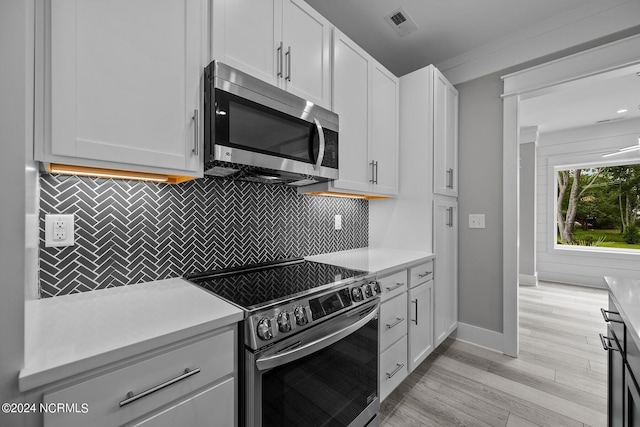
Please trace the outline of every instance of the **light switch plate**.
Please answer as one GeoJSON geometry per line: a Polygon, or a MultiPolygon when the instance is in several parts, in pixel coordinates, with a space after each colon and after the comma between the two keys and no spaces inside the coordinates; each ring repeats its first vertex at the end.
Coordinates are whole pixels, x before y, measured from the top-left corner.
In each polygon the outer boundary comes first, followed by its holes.
{"type": "Polygon", "coordinates": [[[334,229],[337,230],[341,230],[342,228],[342,219],[341,215],[335,215],[334,222],[334,229]]]}
{"type": "Polygon", "coordinates": [[[469,228],[485,229],[485,215],[483,214],[469,214],[469,228]]]}
{"type": "Polygon", "coordinates": [[[75,239],[74,214],[45,214],[45,247],[57,247],[70,246],[74,245],[75,239]]]}

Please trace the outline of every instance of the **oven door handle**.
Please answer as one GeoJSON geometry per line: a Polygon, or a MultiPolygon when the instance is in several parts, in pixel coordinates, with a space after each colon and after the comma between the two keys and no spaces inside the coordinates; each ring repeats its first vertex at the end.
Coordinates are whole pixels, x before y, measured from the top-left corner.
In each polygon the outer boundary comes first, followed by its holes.
{"type": "Polygon", "coordinates": [[[288,351],[258,359],[255,363],[258,370],[263,371],[290,363],[329,346],[337,342],[356,331],[373,319],[378,315],[378,304],[376,304],[369,313],[357,321],[344,328],[329,334],[319,339],[294,348],[288,351]]]}

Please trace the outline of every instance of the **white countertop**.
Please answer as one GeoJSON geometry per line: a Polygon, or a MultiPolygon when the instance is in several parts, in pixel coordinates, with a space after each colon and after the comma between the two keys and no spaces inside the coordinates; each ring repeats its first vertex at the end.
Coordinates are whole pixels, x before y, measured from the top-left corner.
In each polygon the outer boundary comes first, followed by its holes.
{"type": "Polygon", "coordinates": [[[640,279],[616,277],[605,277],[604,281],[609,290],[613,300],[620,311],[620,314],[623,319],[632,338],[640,349],[640,279]]]}
{"type": "Polygon", "coordinates": [[[25,305],[25,365],[19,376],[19,390],[24,391],[81,373],[237,322],[243,318],[242,310],[180,278],[164,280],[30,301],[25,305]]]}
{"type": "Polygon", "coordinates": [[[362,270],[383,275],[427,261],[434,258],[436,254],[425,252],[413,251],[385,248],[361,248],[306,257],[304,258],[308,260],[323,263],[336,265],[341,267],[362,270]]]}

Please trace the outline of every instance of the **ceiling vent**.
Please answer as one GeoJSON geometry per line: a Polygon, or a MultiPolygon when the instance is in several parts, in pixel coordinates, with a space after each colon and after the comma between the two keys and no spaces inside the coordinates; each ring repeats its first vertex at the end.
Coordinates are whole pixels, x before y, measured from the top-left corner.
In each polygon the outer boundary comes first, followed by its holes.
{"type": "Polygon", "coordinates": [[[404,8],[400,7],[392,12],[385,16],[385,21],[402,37],[403,37],[413,32],[418,28],[414,21],[410,18],[404,8]]]}

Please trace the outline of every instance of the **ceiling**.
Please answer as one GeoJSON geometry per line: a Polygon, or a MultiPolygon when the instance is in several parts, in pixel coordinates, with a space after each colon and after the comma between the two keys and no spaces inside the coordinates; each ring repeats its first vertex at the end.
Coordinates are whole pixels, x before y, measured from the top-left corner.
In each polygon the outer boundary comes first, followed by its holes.
{"type": "Polygon", "coordinates": [[[480,8],[478,0],[305,0],[313,7],[398,77],[430,64],[436,64],[471,50],[506,37],[526,27],[536,24],[585,5],[585,0],[482,0],[480,8]],[[383,18],[401,5],[419,29],[401,38],[383,18]]]}
{"type": "Polygon", "coordinates": [[[537,126],[540,133],[551,132],[566,129],[594,125],[600,122],[606,123],[610,121],[636,119],[640,118],[640,66],[635,66],[600,75],[563,85],[554,89],[551,93],[521,101],[519,108],[519,121],[521,127],[537,126]],[[622,108],[628,111],[618,113],[622,108]]]}

